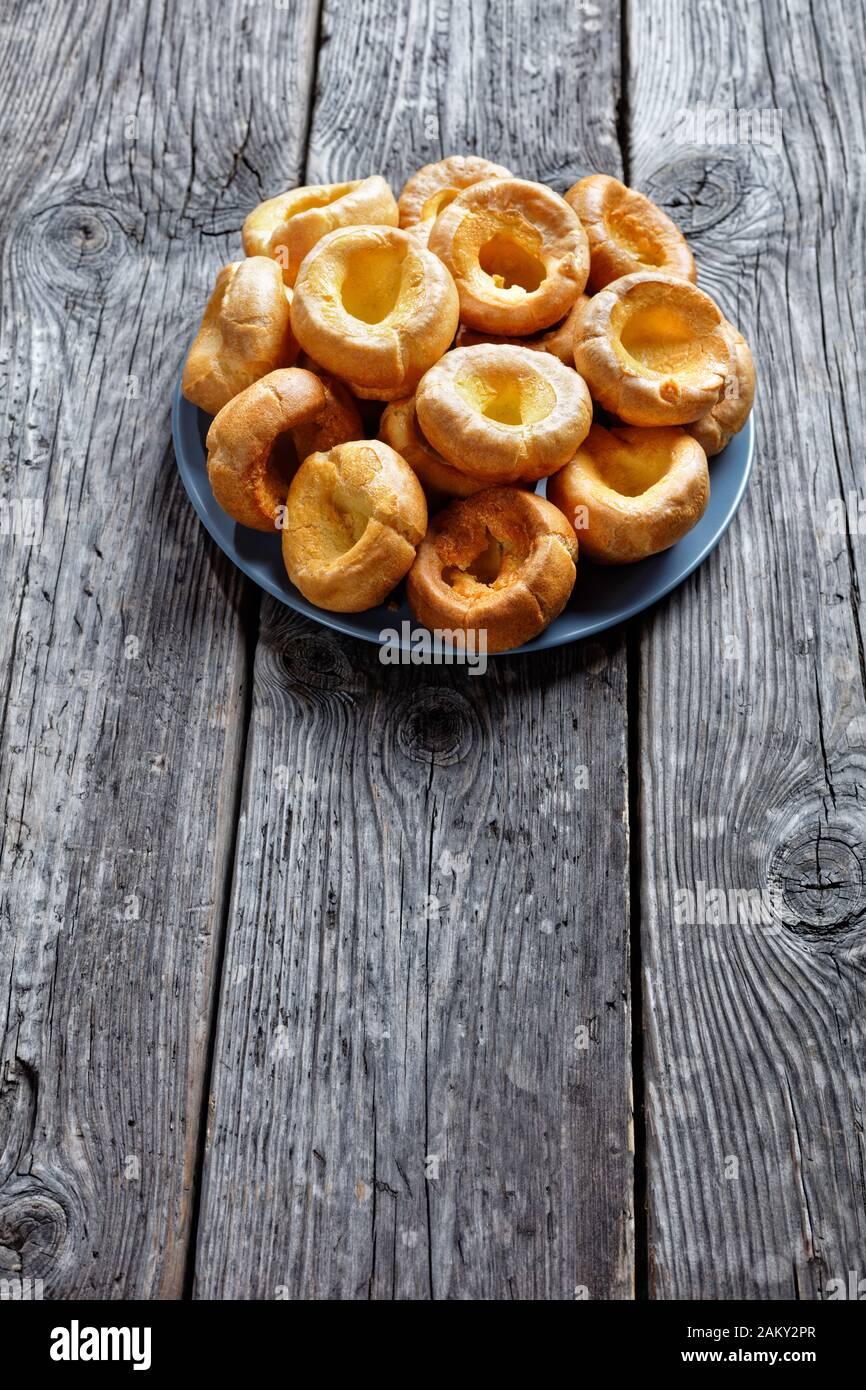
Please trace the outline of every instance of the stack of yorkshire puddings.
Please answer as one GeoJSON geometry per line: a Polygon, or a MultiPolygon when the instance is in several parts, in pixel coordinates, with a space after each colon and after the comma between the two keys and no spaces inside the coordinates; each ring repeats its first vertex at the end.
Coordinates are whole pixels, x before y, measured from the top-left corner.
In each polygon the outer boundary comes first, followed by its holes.
{"type": "Polygon", "coordinates": [[[603,174],[581,179],[564,196],[478,157],[455,156],[424,167],[408,181],[397,202],[382,177],[296,189],[260,204],[242,229],[245,257],[221,269],[183,373],[183,395],[214,416],[207,438],[209,477],[216,500],[237,523],[263,531],[280,530],[287,574],[303,595],[321,608],[348,613],[380,605],[405,576],[410,607],[425,626],[451,633],[485,633],[488,651],[507,650],[533,638],[561,612],[573,589],[578,547],[596,563],[627,564],[671,546],[699,521],[709,497],[708,462],[744,424],[754,399],[754,371],[747,343],[696,283],[694,258],[677,226],[646,197],[603,174]],[[368,402],[387,402],[375,440],[364,436],[368,402]],[[546,477],[547,500],[533,490],[546,477]]]}

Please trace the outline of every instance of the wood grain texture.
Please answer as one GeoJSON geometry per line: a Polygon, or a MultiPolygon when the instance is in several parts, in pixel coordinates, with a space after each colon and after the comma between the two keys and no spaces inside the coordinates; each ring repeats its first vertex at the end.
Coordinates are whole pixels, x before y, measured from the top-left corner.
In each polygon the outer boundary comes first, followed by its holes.
{"type": "Polygon", "coordinates": [[[240,224],[253,203],[295,182],[383,170],[396,188],[424,160],[472,149],[561,188],[591,169],[625,170],[685,227],[704,284],[753,340],[759,365],[758,469],[739,520],[710,562],[645,621],[639,656],[640,851],[651,1297],[825,1297],[866,1263],[863,1131],[866,679],[861,611],[864,393],[852,344],[863,341],[864,6],[836,0],[628,0],[628,80],[620,90],[620,7],[535,0],[331,3],[260,1],[146,6],[7,4],[0,19],[0,500],[0,565],[9,609],[0,633],[0,789],[0,1277],[42,1278],[47,1297],[180,1297],[188,1271],[208,1053],[223,929],[231,897],[196,1265],[196,1293],[211,1297],[512,1298],[630,1297],[634,1268],[629,1096],[627,682],[624,634],[532,660],[496,659],[484,678],[440,668],[382,668],[375,652],[263,601],[251,712],[246,685],[259,600],[202,533],[173,469],[166,402],[215,270],[239,249],[240,224]],[[780,110],[779,145],[678,143],[684,108],[696,118],[706,108],[780,110]],[[676,892],[700,888],[775,893],[770,928],[678,923],[676,892]],[[41,544],[13,533],[23,501],[45,509],[41,544]]]}
{"type": "MultiPolygon", "coordinates": [[[[196,1269],[197,1295],[252,1298],[517,1298],[630,1297],[633,1279],[625,676],[623,636],[532,658],[493,660],[485,678],[443,668],[385,668],[374,649],[300,620],[266,599],[256,660],[253,710],[220,1011],[196,1269]]],[[[619,168],[615,135],[619,32],[616,9],[540,3],[350,3],[326,3],[307,177],[318,182],[383,170],[396,190],[416,166],[447,153],[475,151],[563,188],[590,167],[619,168]]]]}
{"type": "Polygon", "coordinates": [[[864,110],[863,58],[866,42],[863,7],[833,0],[689,4],[686,0],[632,0],[629,9],[631,179],[667,206],[691,238],[704,284],[752,340],[758,363],[758,465],[746,503],[718,553],[647,622],[642,652],[640,741],[651,1296],[667,1298],[816,1298],[833,1294],[831,1281],[866,1268],[866,1190],[864,1186],[864,782],[863,535],[836,523],[839,498],[863,498],[864,393],[855,353],[866,326],[862,267],[864,110]],[[705,108],[781,110],[777,145],[675,143],[679,110],[705,108]],[[770,926],[677,925],[674,893],[711,888],[775,891],[770,926]]]}
{"type": "Polygon", "coordinates": [[[238,245],[241,212],[258,193],[257,158],[295,177],[305,127],[274,116],[288,84],[294,109],[302,108],[313,60],[314,7],[257,9],[254,39],[246,5],[222,6],[218,32],[208,4],[4,6],[0,70],[2,202],[2,495],[8,505],[23,498],[45,509],[42,543],[0,534],[6,617],[0,632],[0,781],[4,814],[0,876],[0,1275],[42,1278],[46,1297],[178,1297],[184,1288],[208,1038],[242,757],[247,660],[240,576],[209,542],[183,494],[170,449],[169,403],[179,364],[216,269],[238,245]]]}

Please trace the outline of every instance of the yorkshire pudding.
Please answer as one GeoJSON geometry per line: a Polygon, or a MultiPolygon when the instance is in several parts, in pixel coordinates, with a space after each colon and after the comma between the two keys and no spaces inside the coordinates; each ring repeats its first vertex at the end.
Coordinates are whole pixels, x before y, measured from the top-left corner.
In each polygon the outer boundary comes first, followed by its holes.
{"type": "Polygon", "coordinates": [[[484,632],[489,652],[505,651],[521,645],[542,631],[564,608],[574,585],[578,543],[573,529],[559,510],[540,496],[516,488],[492,487],[449,505],[433,519],[407,579],[407,597],[414,613],[427,627],[441,631],[484,632]]]}
{"type": "Polygon", "coordinates": [[[333,432],[333,404],[329,391],[315,374],[295,367],[269,373],[232,398],[215,417],[207,434],[208,474],[216,501],[237,522],[260,531],[274,531],[279,509],[285,504],[289,483],[304,444],[316,437],[316,427],[322,428],[324,438],[333,432]],[[292,436],[299,431],[298,441],[292,436]]]}
{"type": "Polygon", "coordinates": [[[466,188],[490,178],[512,178],[511,172],[502,166],[476,156],[463,156],[455,155],[422,167],[406,183],[398,199],[399,225],[406,230],[412,230],[426,242],[437,216],[466,188]]]}
{"type": "Polygon", "coordinates": [[[233,397],[261,377],[277,368],[291,365],[299,352],[290,324],[290,292],[285,288],[278,268],[273,261],[257,256],[243,261],[229,263],[221,269],[206,307],[201,325],[187,356],[182,379],[182,392],[184,397],[210,414],[215,414],[233,397]]]}
{"type": "Polygon", "coordinates": [[[283,559],[290,579],[307,599],[318,606],[336,612],[358,612],[380,604],[410,568],[427,525],[427,509],[421,486],[408,464],[389,445],[373,439],[339,445],[327,453],[314,453],[303,462],[289,487],[282,541],[283,559]]]}
{"type": "Polygon", "coordinates": [[[313,358],[362,393],[391,399],[412,393],[421,376],[447,349],[456,331],[459,310],[457,293],[450,275],[438,258],[412,240],[406,231],[381,226],[339,228],[321,240],[303,262],[296,281],[292,309],[292,325],[298,341],[313,358]]]}
{"type": "Polygon", "coordinates": [[[425,438],[417,422],[414,396],[388,404],[382,416],[379,431],[380,438],[404,458],[420,480],[429,504],[439,505],[455,497],[466,497],[488,486],[486,482],[474,478],[454,467],[435,451],[425,438]]]}
{"type": "Polygon", "coordinates": [[[574,368],[574,334],[577,318],[583,306],[589,302],[589,297],[582,294],[564,319],[550,330],[521,337],[479,333],[463,324],[459,326],[455,341],[455,347],[475,346],[481,344],[503,344],[521,346],[537,351],[549,352],[569,367],[574,368]]]}
{"type": "Polygon", "coordinates": [[[596,174],[578,181],[563,195],[579,218],[587,234],[590,252],[589,289],[593,294],[620,277],[646,269],[654,269],[695,282],[696,278],[695,262],[683,235],[674,222],[646,196],[607,175],[596,174]]]}
{"type": "Polygon", "coordinates": [[[607,410],[629,424],[650,426],[692,423],[709,413],[720,400],[731,365],[731,347],[724,331],[725,320],[713,300],[689,281],[656,272],[639,272],[615,281],[592,297],[577,319],[574,344],[575,365],[588,384],[593,397],[607,410]]]}
{"type": "Polygon", "coordinates": [[[547,482],[547,496],[564,513],[579,533],[582,553],[600,563],[625,565],[671,547],[694,526],[706,510],[710,486],[706,455],[695,439],[683,429],[618,427],[609,430],[595,424],[571,461],[547,482]]]}
{"type": "Polygon", "coordinates": [[[719,454],[734,435],[742,429],[752,409],[755,391],[755,370],[751,352],[745,340],[735,327],[726,321],[724,331],[731,348],[732,362],[722,397],[709,413],[686,428],[702,446],[709,458],[719,454]]]}
{"type": "Polygon", "coordinates": [[[300,187],[262,202],[246,218],[243,229],[243,243],[246,256],[261,255],[271,257],[280,264],[285,284],[293,286],[302,260],[320,239],[338,227],[363,224],[398,225],[398,208],[390,188],[381,176],[375,176],[339,184],[300,187]]]}
{"type": "Polygon", "coordinates": [[[540,184],[513,178],[494,178],[467,188],[437,217],[428,246],[448,267],[458,288],[462,321],[469,327],[486,332],[520,336],[552,326],[567,314],[585,285],[589,266],[587,237],[575,213],[558,194],[540,184]]]}
{"type": "Polygon", "coordinates": [[[592,403],[585,383],[578,374],[550,355],[511,345],[482,345],[451,350],[424,375],[416,394],[416,411],[426,441],[457,469],[490,483],[538,480],[564,466],[588,432],[592,417],[592,403]]]}

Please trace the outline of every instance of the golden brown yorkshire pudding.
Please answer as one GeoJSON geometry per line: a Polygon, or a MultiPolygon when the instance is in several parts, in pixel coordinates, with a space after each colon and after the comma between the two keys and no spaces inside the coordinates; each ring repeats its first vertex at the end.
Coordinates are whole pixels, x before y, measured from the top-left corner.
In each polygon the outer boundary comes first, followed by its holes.
{"type": "Polygon", "coordinates": [[[415,616],[430,629],[485,633],[488,652],[506,651],[521,645],[542,631],[562,610],[572,592],[578,547],[575,533],[560,511],[540,496],[517,488],[493,487],[452,503],[432,520],[407,579],[407,596],[415,616]]]}
{"type": "Polygon", "coordinates": [[[755,390],[755,370],[751,352],[745,340],[735,327],[726,321],[724,331],[731,347],[732,363],[721,399],[708,414],[687,427],[689,433],[700,443],[708,457],[716,456],[744,426],[753,406],[755,390]]]}
{"type": "Polygon", "coordinates": [[[578,374],[550,355],[511,345],[482,345],[451,350],[424,375],[416,394],[416,413],[426,441],[457,469],[491,483],[537,480],[564,466],[588,431],[592,420],[592,403],[585,383],[578,374]]]}
{"type": "Polygon", "coordinates": [[[574,367],[574,331],[577,318],[583,306],[589,302],[589,296],[580,295],[567,316],[550,330],[521,337],[510,337],[502,335],[480,333],[461,324],[458,329],[455,341],[456,348],[488,344],[504,344],[527,347],[533,350],[551,353],[569,367],[574,367]]]}
{"type": "Polygon", "coordinates": [[[437,257],[415,243],[406,232],[387,226],[339,228],[321,240],[302,264],[296,281],[292,309],[292,329],[306,352],[360,393],[375,393],[382,399],[411,394],[422,374],[444,353],[454,337],[458,320],[458,296],[451,277],[437,257]]]}
{"type": "Polygon", "coordinates": [[[262,256],[230,263],[220,270],[196,337],[189,351],[183,372],[182,391],[184,397],[210,414],[215,414],[234,396],[265,374],[293,362],[299,350],[289,323],[291,291],[287,292],[276,264],[262,256]]]}
{"type": "Polygon", "coordinates": [[[334,612],[357,612],[380,604],[408,571],[427,526],[427,509],[421,486],[408,464],[385,443],[373,439],[342,444],[327,453],[314,453],[303,462],[289,488],[282,542],[283,559],[290,579],[311,603],[334,612]]]}
{"type": "Polygon", "coordinates": [[[579,533],[582,554],[603,564],[628,564],[671,547],[694,526],[706,510],[710,486],[706,455],[695,439],[683,429],[619,427],[609,430],[595,424],[571,461],[547,482],[547,497],[563,512],[579,533]]]}
{"type": "Polygon", "coordinates": [[[422,167],[406,183],[398,199],[399,224],[404,230],[417,229],[426,241],[437,217],[465,188],[490,178],[512,178],[511,172],[502,166],[476,156],[463,156],[455,155],[422,167]]]}
{"type": "Polygon", "coordinates": [[[401,455],[413,470],[421,483],[430,505],[441,505],[455,497],[466,497],[488,486],[486,482],[472,477],[454,467],[435,451],[425,438],[417,422],[414,396],[388,404],[382,416],[379,431],[380,438],[401,455]]]}
{"type": "Polygon", "coordinates": [[[208,474],[215,497],[222,508],[238,522],[257,530],[270,531],[276,527],[279,508],[284,505],[290,480],[298,465],[298,454],[320,428],[325,439],[334,433],[334,409],[329,389],[315,374],[298,368],[279,369],[261,378],[229,401],[213,420],[207,436],[208,474]]]}
{"type": "Polygon", "coordinates": [[[339,184],[300,187],[263,202],[248,215],[243,228],[243,245],[247,256],[261,255],[271,257],[280,265],[285,283],[293,286],[302,260],[320,239],[338,227],[363,224],[398,225],[398,208],[390,188],[382,177],[376,176],[339,184]]]}
{"type": "Polygon", "coordinates": [[[585,233],[575,213],[558,194],[540,184],[518,179],[497,178],[473,185],[457,196],[436,220],[429,241],[430,250],[442,259],[454,278],[460,298],[460,315],[466,326],[486,332],[520,336],[553,326],[569,312],[585,285],[589,266],[589,251],[585,233]]]}
{"type": "Polygon", "coordinates": [[[644,195],[607,175],[595,174],[579,181],[563,195],[579,218],[587,234],[590,252],[589,289],[593,294],[618,278],[646,269],[653,269],[694,282],[697,278],[694,259],[682,233],[673,221],[656,205],[644,195]]]}
{"type": "Polygon", "coordinates": [[[721,398],[731,363],[731,347],[724,331],[725,320],[713,300],[689,281],[656,272],[639,272],[615,281],[593,296],[576,321],[574,354],[577,370],[585,378],[594,399],[607,410],[631,425],[656,426],[690,423],[709,413],[721,398]]]}

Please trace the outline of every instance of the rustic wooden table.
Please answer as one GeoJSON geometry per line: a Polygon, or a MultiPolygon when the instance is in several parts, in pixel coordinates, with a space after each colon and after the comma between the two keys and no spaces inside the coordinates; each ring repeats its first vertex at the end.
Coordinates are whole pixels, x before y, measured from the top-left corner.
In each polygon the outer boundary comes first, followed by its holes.
{"type": "Polygon", "coordinates": [[[866,1158],[863,1133],[866,688],[861,587],[864,581],[864,388],[854,352],[866,329],[863,277],[865,10],[845,0],[419,0],[154,0],[146,5],[16,0],[1,18],[3,568],[0,937],[0,1277],[42,1278],[46,1298],[819,1298],[866,1265],[866,1158]],[[421,162],[474,150],[562,190],[590,169],[622,175],[666,207],[689,234],[705,285],[752,341],[759,368],[757,472],[733,529],[701,571],[638,623],[578,647],[493,662],[484,680],[445,668],[383,668],[374,649],[300,619],[250,586],[207,538],[175,471],[169,422],[171,388],[218,266],[237,255],[246,211],[285,186],[383,171],[396,189],[421,162]],[[682,890],[772,892],[785,909],[769,927],[679,922],[682,890]],[[770,113],[762,132],[721,126],[713,111],[770,113]]]}

